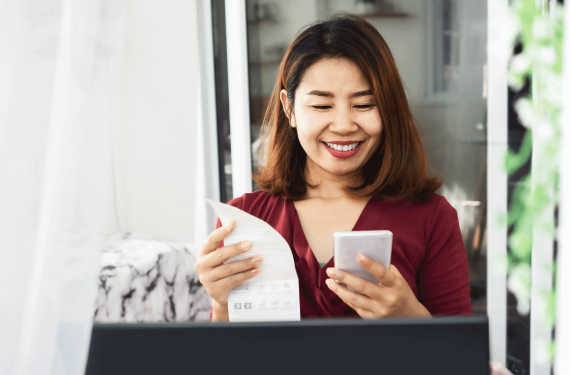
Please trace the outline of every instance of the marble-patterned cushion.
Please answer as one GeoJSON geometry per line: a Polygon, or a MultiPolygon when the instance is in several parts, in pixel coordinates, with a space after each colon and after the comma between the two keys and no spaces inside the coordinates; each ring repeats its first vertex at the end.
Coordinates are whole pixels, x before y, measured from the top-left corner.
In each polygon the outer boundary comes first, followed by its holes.
{"type": "Polygon", "coordinates": [[[182,321],[207,321],[209,317],[211,299],[199,281],[194,268],[195,258],[187,245],[153,239],[147,236],[126,234],[121,236],[116,235],[110,237],[103,251],[102,267],[100,272],[98,294],[95,306],[94,322],[115,322],[120,323],[182,321]]]}

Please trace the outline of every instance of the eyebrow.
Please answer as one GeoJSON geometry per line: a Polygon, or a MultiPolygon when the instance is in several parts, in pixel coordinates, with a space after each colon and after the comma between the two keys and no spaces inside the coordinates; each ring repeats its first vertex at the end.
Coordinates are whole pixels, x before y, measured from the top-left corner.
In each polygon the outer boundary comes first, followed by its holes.
{"type": "MultiPolygon", "coordinates": [[[[317,90],[313,90],[309,92],[305,95],[313,95],[323,97],[334,97],[334,94],[331,92],[317,90]]],[[[353,93],[348,98],[352,98],[359,97],[373,95],[371,90],[363,90],[365,91],[361,91],[353,93]]]]}

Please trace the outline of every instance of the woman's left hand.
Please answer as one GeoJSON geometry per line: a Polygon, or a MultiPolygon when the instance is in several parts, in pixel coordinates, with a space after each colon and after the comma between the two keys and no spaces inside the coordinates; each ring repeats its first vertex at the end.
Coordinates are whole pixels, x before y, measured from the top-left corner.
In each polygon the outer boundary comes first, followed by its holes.
{"type": "Polygon", "coordinates": [[[417,299],[406,281],[393,264],[389,269],[360,253],[357,259],[362,266],[379,280],[378,285],[346,272],[331,268],[327,269],[327,273],[330,278],[326,280],[327,286],[364,319],[373,319],[388,316],[431,316],[428,311],[417,299]],[[338,280],[363,294],[354,293],[333,280],[338,280]]]}

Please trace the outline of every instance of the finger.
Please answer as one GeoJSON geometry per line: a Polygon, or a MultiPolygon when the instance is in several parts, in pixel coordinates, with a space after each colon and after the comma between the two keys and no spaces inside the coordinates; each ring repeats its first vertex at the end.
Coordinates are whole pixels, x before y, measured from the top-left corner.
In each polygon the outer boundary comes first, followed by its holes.
{"type": "Polygon", "coordinates": [[[347,304],[347,305],[357,312],[362,318],[364,314],[365,315],[373,314],[369,312],[369,311],[348,303],[347,304]]]}
{"type": "Polygon", "coordinates": [[[225,246],[214,251],[209,253],[205,258],[203,263],[205,267],[216,267],[221,265],[229,259],[240,255],[250,250],[252,246],[251,242],[246,240],[231,245],[225,246]]]}
{"type": "Polygon", "coordinates": [[[238,273],[220,280],[219,282],[224,284],[226,289],[228,290],[241,283],[252,278],[258,274],[260,270],[259,268],[254,268],[254,269],[238,273]]]}
{"type": "Polygon", "coordinates": [[[325,281],[328,287],[336,294],[346,303],[354,309],[359,308],[366,310],[370,310],[372,307],[372,301],[369,297],[350,291],[346,288],[340,285],[332,279],[329,278],[325,281]]]}
{"type": "Polygon", "coordinates": [[[364,319],[376,319],[380,316],[376,316],[373,312],[357,307],[353,307],[351,306],[359,315],[361,317],[364,319]]]}
{"type": "Polygon", "coordinates": [[[391,271],[397,276],[403,278],[403,277],[397,268],[392,263],[390,266],[390,271],[391,271]]]}
{"type": "Polygon", "coordinates": [[[221,241],[225,239],[231,232],[235,226],[235,222],[231,221],[220,227],[211,232],[206,241],[200,252],[201,255],[206,255],[216,250],[218,247],[221,241]]]}
{"type": "Polygon", "coordinates": [[[390,287],[394,285],[397,279],[395,275],[389,270],[381,264],[371,259],[363,254],[358,254],[357,260],[362,267],[364,268],[378,279],[380,284],[387,287],[390,287]]]}
{"type": "Polygon", "coordinates": [[[341,271],[334,268],[328,268],[326,272],[328,276],[336,280],[341,281],[348,286],[367,296],[377,300],[382,293],[381,289],[382,287],[369,281],[363,279],[357,276],[351,274],[347,272],[341,271]]]}
{"type": "Polygon", "coordinates": [[[256,255],[256,256],[245,259],[238,261],[231,262],[214,268],[208,278],[213,281],[217,281],[224,278],[246,271],[251,270],[258,266],[262,263],[263,259],[261,255],[256,255]]]}
{"type": "MultiPolygon", "coordinates": [[[[384,316],[380,313],[375,313],[374,307],[375,301],[369,298],[363,297],[367,300],[359,300],[358,298],[353,299],[346,297],[344,298],[339,295],[343,292],[336,293],[345,303],[359,314],[359,316],[365,319],[375,319],[384,316]],[[362,307],[363,302],[367,307],[362,307]]],[[[335,293],[342,288],[348,292],[351,293],[348,289],[344,288],[340,285],[332,280],[328,278],[327,284],[335,293]],[[328,280],[330,280],[333,282],[329,282],[328,280]]],[[[357,293],[356,296],[360,296],[357,293]]],[[[376,311],[378,310],[376,307],[376,311]]]]}

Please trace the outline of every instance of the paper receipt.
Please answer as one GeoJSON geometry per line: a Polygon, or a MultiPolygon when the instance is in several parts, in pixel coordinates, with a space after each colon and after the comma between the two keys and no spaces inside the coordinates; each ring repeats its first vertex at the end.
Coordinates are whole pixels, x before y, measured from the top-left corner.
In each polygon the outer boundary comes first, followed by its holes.
{"type": "Polygon", "coordinates": [[[235,207],[211,200],[206,198],[206,200],[215,210],[223,225],[230,221],[234,221],[235,225],[234,229],[224,240],[224,245],[229,245],[246,240],[252,242],[252,248],[245,253],[230,259],[226,263],[251,257],[258,254],[263,257],[263,261],[259,267],[260,271],[255,277],[234,287],[229,293],[228,299],[229,321],[300,321],[300,311],[298,279],[291,250],[287,242],[275,229],[265,222],[235,207]]]}

